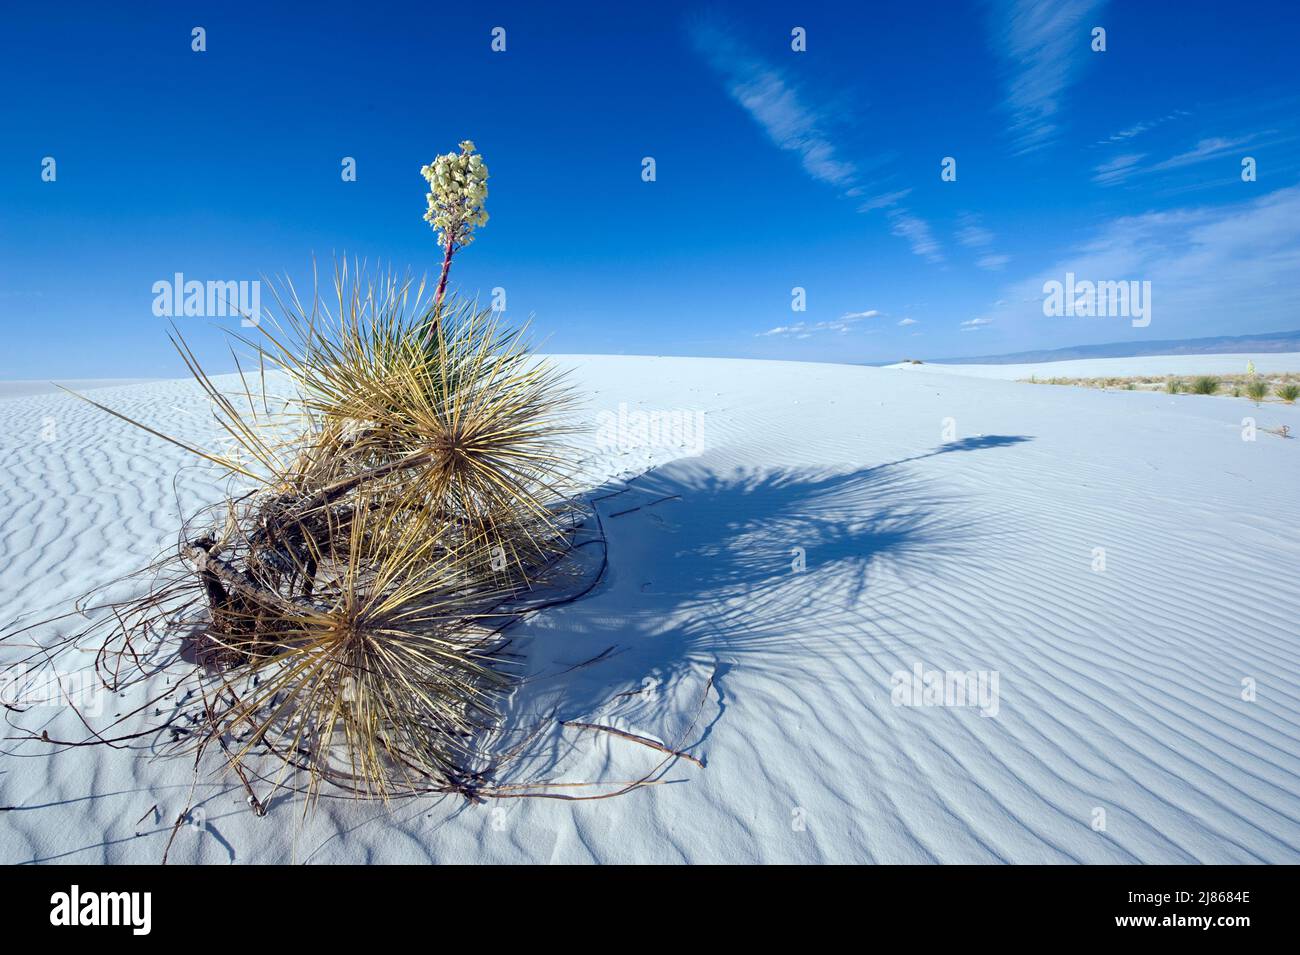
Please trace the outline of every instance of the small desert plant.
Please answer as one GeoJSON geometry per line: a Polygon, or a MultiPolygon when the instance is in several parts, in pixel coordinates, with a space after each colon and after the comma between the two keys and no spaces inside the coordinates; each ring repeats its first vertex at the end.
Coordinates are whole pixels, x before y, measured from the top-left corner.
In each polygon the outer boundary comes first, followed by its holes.
{"type": "Polygon", "coordinates": [[[1283,401],[1288,404],[1293,404],[1300,396],[1300,385],[1292,384],[1285,384],[1277,386],[1274,393],[1283,401]]]}
{"type": "Polygon", "coordinates": [[[1201,395],[1211,395],[1218,392],[1220,385],[1220,380],[1214,376],[1199,376],[1193,379],[1191,386],[1191,391],[1196,394],[1201,395]]]}
{"type": "Polygon", "coordinates": [[[1247,383],[1245,390],[1247,395],[1250,399],[1254,400],[1257,405],[1268,395],[1270,388],[1269,383],[1256,379],[1247,383]]]}
{"type": "Polygon", "coordinates": [[[1183,388],[1182,382],[1177,379],[1171,378],[1166,381],[1166,392],[1170,394],[1178,394],[1182,392],[1183,388]]]}

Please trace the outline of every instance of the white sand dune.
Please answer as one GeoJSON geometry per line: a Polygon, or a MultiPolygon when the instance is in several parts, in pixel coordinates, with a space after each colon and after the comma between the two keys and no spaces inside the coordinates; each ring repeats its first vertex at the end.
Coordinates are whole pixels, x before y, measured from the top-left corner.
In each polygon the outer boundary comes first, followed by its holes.
{"type": "Polygon", "coordinates": [[[43,394],[60,393],[60,385],[78,392],[145,382],[153,379],[72,379],[57,382],[42,380],[22,380],[0,381],[0,399],[43,394]]]}
{"type": "Polygon", "coordinates": [[[1124,357],[1009,364],[967,364],[927,363],[916,365],[904,363],[888,366],[893,369],[917,370],[966,376],[1026,381],[1031,378],[1118,377],[1136,376],[1245,374],[1248,362],[1253,361],[1258,374],[1300,372],[1300,353],[1262,353],[1257,355],[1241,354],[1216,354],[1124,357]]]}
{"type": "MultiPolygon", "coordinates": [[[[171,857],[178,862],[1222,862],[1300,862],[1300,494],[1300,442],[1265,432],[1243,441],[1242,417],[1300,432],[1300,409],[1216,398],[1056,388],[944,373],[799,363],[568,355],[574,383],[588,398],[585,468],[608,534],[609,570],[587,598],[533,615],[518,628],[529,679],[509,702],[510,726],[540,733],[512,778],[610,782],[638,777],[656,763],[656,752],[620,738],[559,725],[558,720],[596,722],[684,746],[706,766],[677,761],[658,786],[599,801],[418,799],[386,806],[328,798],[309,816],[288,796],[256,818],[235,780],[205,776],[195,789],[196,821],[178,834],[171,857]],[[921,669],[997,674],[996,707],[895,705],[893,674],[921,669]],[[703,412],[702,450],[676,432],[656,447],[598,446],[613,421],[677,409],[703,412]]],[[[176,450],[65,395],[42,394],[0,401],[5,467],[0,489],[0,603],[6,620],[47,611],[174,544],[180,519],[216,494],[210,476],[176,450]]],[[[157,862],[192,786],[190,766],[136,749],[81,748],[50,756],[46,743],[6,741],[0,766],[0,862],[157,862]]],[[[97,391],[95,399],[173,429],[212,429],[197,387],[166,381],[97,391]]],[[[10,725],[75,732],[65,709],[46,707],[7,717],[10,725]]]]}

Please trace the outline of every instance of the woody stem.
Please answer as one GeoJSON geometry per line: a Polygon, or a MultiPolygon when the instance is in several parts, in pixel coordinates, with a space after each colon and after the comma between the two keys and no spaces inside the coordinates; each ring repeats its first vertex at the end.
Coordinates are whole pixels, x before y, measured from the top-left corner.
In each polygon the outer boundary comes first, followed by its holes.
{"type": "Polygon", "coordinates": [[[444,259],[442,264],[440,278],[435,294],[433,306],[433,319],[426,337],[426,344],[431,342],[438,325],[440,314],[454,249],[454,236],[449,234],[446,242],[444,259]]]}

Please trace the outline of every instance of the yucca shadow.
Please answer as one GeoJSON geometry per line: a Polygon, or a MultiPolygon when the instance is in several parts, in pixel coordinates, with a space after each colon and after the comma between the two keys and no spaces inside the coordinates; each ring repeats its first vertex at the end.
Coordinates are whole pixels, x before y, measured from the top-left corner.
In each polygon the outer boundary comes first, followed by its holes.
{"type": "Polygon", "coordinates": [[[775,680],[813,655],[861,655],[898,651],[920,639],[892,609],[918,583],[933,584],[974,558],[974,544],[1007,532],[1003,515],[979,510],[932,479],[920,478],[908,464],[934,455],[1009,447],[1031,438],[991,435],[954,442],[900,461],[844,473],[784,469],[723,471],[709,457],[681,460],[594,495],[607,537],[609,563],[602,583],[580,602],[550,609],[530,621],[520,648],[527,660],[527,675],[509,704],[508,732],[536,733],[533,759],[522,760],[520,770],[533,778],[555,777],[576,745],[591,745],[562,720],[611,725],[668,743],[682,733],[695,754],[725,710],[728,672],[734,666],[760,667],[775,680]]]}

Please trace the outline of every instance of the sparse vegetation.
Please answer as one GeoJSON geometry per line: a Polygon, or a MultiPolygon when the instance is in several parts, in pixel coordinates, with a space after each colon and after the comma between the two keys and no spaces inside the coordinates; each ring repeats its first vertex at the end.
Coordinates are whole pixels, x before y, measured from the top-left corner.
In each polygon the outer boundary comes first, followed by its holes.
{"type": "Polygon", "coordinates": [[[1204,395],[1219,395],[1263,401],[1272,391],[1281,400],[1289,403],[1300,399],[1300,373],[1283,373],[1270,375],[1266,378],[1253,373],[1253,364],[1246,374],[1226,375],[1197,375],[1189,381],[1173,376],[1148,376],[1077,378],[1060,377],[1040,378],[1033,376],[1025,380],[1030,383],[1075,386],[1101,389],[1120,388],[1129,391],[1162,391],[1169,394],[1179,394],[1187,392],[1204,395]]]}

